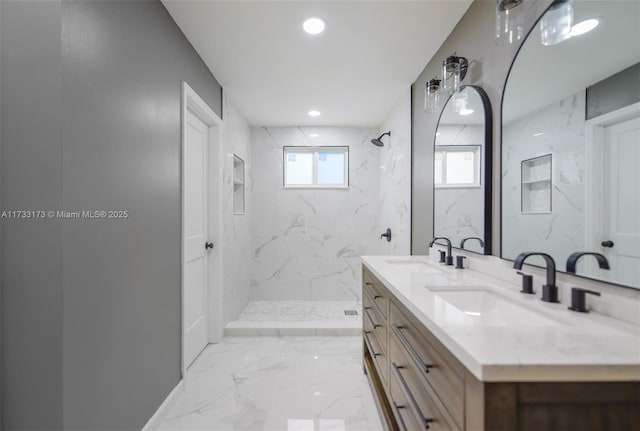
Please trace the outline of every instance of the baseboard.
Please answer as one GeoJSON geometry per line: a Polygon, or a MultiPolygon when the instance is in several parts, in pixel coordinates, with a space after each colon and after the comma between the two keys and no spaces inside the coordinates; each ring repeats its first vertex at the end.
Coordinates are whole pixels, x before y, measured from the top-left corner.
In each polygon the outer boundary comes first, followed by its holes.
{"type": "Polygon", "coordinates": [[[156,411],[143,427],[141,431],[153,431],[157,429],[160,423],[173,405],[179,395],[183,392],[184,386],[184,381],[182,378],[177,385],[173,389],[156,411]]]}

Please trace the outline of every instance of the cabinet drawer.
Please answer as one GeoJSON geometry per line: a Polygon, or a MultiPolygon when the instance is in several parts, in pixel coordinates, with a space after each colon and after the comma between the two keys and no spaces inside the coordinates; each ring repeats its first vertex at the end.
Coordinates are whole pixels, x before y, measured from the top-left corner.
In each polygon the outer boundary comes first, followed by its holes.
{"type": "Polygon", "coordinates": [[[389,349],[394,341],[394,348],[401,348],[415,368],[418,375],[429,384],[459,428],[464,428],[464,368],[452,355],[443,348],[437,349],[431,342],[434,338],[423,325],[412,316],[402,311],[393,300],[390,305],[389,334],[389,349]]]}
{"type": "Polygon", "coordinates": [[[417,417],[414,410],[402,389],[400,384],[394,376],[391,376],[389,383],[389,388],[391,409],[396,419],[400,431],[414,431],[427,429],[431,429],[431,427],[427,428],[417,420],[417,417]]]}
{"type": "Polygon", "coordinates": [[[365,295],[363,299],[363,327],[365,331],[372,331],[377,336],[382,352],[387,354],[387,339],[386,322],[377,308],[367,296],[365,295]]]}
{"type": "Polygon", "coordinates": [[[461,428],[452,417],[437,395],[422,375],[422,371],[418,368],[394,336],[390,339],[389,352],[389,379],[391,380],[395,378],[405,393],[406,398],[410,401],[414,408],[417,420],[432,429],[442,430],[459,431],[461,428]]]}
{"type": "Polygon", "coordinates": [[[387,384],[388,378],[387,354],[382,349],[376,335],[369,329],[365,328],[363,334],[366,343],[370,354],[372,358],[383,384],[387,384]]]}
{"type": "Polygon", "coordinates": [[[364,269],[363,272],[363,298],[368,296],[378,308],[378,310],[382,315],[385,320],[388,318],[388,311],[389,295],[387,290],[368,270],[364,269]]]}

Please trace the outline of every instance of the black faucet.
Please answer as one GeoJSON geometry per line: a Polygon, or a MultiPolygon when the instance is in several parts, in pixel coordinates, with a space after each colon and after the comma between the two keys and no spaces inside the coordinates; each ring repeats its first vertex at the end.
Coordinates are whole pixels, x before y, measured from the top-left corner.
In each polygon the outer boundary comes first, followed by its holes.
{"type": "Polygon", "coordinates": [[[525,261],[528,257],[536,255],[543,257],[546,263],[546,283],[543,288],[542,300],[546,302],[558,303],[558,290],[555,283],[556,277],[556,269],[555,262],[551,256],[545,253],[537,252],[526,252],[518,255],[514,263],[513,268],[520,270],[525,261]]]}
{"type": "Polygon", "coordinates": [[[566,265],[566,272],[576,274],[576,265],[579,258],[585,255],[591,255],[595,257],[601,269],[610,269],[610,267],[607,258],[603,255],[599,253],[593,252],[574,252],[568,257],[566,265]]]}
{"type": "Polygon", "coordinates": [[[460,243],[460,248],[463,249],[464,249],[464,245],[467,240],[477,240],[480,244],[480,246],[484,248],[485,245],[483,240],[481,238],[477,237],[469,237],[462,239],[460,243]]]}
{"type": "Polygon", "coordinates": [[[445,240],[447,244],[447,248],[446,265],[453,265],[452,246],[451,242],[448,238],[444,237],[436,237],[432,239],[433,240],[429,243],[429,247],[432,247],[435,242],[435,241],[440,239],[445,240]]]}

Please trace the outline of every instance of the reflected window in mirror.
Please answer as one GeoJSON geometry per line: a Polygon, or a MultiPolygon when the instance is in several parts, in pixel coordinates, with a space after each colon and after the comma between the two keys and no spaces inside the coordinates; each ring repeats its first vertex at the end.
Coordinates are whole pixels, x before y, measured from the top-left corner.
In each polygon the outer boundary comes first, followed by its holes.
{"type": "Polygon", "coordinates": [[[436,145],[434,155],[434,180],[435,188],[453,188],[480,187],[480,179],[481,145],[436,145]]]}
{"type": "Polygon", "coordinates": [[[488,99],[482,88],[471,86],[465,86],[459,91],[450,96],[443,108],[439,121],[434,142],[434,236],[443,236],[450,239],[454,247],[460,248],[465,238],[474,238],[477,240],[464,242],[464,249],[483,254],[490,254],[491,250],[490,226],[491,220],[490,162],[491,158],[491,113],[488,99]]]}
{"type": "Polygon", "coordinates": [[[636,24],[640,11],[640,2],[619,2],[575,0],[573,4],[575,23],[570,37],[552,46],[545,46],[541,43],[539,26],[535,26],[523,44],[513,64],[505,87],[502,109],[502,206],[502,258],[513,260],[520,252],[533,251],[551,254],[560,270],[564,270],[569,256],[575,252],[601,253],[609,260],[611,270],[600,269],[595,259],[579,259],[576,274],[640,289],[640,82],[640,27],[636,24]]]}

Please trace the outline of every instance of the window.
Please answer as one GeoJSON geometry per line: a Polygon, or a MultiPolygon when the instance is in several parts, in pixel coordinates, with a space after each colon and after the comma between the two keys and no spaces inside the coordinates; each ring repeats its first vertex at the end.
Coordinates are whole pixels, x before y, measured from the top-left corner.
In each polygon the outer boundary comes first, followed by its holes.
{"type": "Polygon", "coordinates": [[[284,187],[297,188],[348,188],[348,160],[349,156],[348,147],[284,147],[284,187]]]}
{"type": "Polygon", "coordinates": [[[467,146],[457,145],[455,146],[436,146],[434,157],[434,183],[436,188],[447,188],[480,187],[480,172],[481,146],[467,146]]]}

